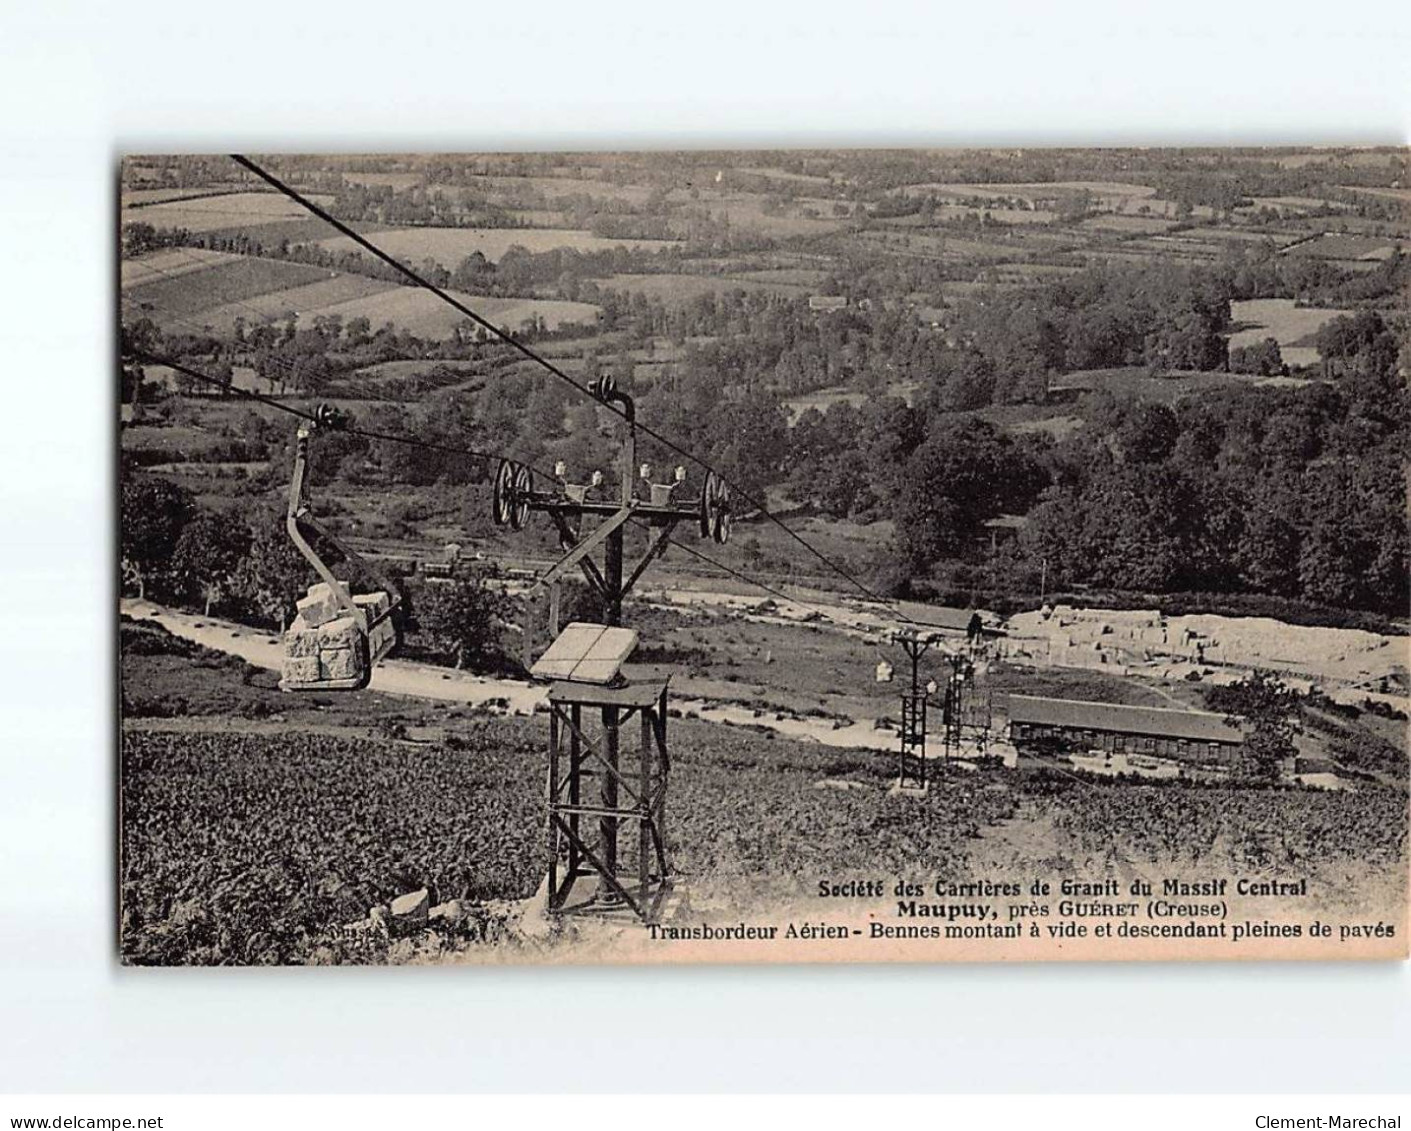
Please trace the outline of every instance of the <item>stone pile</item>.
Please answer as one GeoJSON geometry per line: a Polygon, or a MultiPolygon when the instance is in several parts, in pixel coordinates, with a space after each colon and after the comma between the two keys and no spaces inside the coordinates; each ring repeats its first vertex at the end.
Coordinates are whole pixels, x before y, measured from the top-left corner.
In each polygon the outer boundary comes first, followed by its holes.
{"type": "MultiPolygon", "coordinates": [[[[361,630],[354,616],[343,608],[328,585],[321,583],[310,588],[306,597],[297,602],[297,614],[284,635],[283,681],[293,686],[361,678],[365,655],[368,662],[375,663],[388,653],[396,638],[391,618],[380,621],[369,631],[365,653],[360,644],[361,630]]],[[[370,622],[388,610],[390,601],[387,592],[354,595],[353,602],[370,622]]]]}

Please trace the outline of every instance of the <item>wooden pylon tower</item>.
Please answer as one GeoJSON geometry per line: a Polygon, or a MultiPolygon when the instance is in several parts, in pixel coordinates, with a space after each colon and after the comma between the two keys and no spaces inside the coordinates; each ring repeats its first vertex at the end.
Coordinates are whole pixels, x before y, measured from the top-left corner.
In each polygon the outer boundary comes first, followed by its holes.
{"type": "Polygon", "coordinates": [[[547,905],[550,912],[609,911],[622,906],[647,923],[656,922],[672,884],[666,837],[666,799],[670,765],[666,732],[667,682],[660,680],[607,688],[560,680],[549,689],[550,731],[547,801],[548,850],[547,905]],[[639,740],[634,751],[627,751],[621,737],[635,714],[639,720],[639,740]],[[601,722],[595,730],[587,721],[596,714],[601,722]],[[595,776],[599,789],[590,790],[595,776]]]}
{"type": "MultiPolygon", "coordinates": [[[[627,424],[619,456],[620,492],[616,501],[596,496],[604,477],[596,472],[587,484],[570,483],[563,464],[556,466],[554,488],[536,486],[532,469],[509,460],[501,463],[494,481],[494,519],[519,531],[533,512],[550,516],[565,554],[537,583],[549,593],[551,649],[529,666],[532,674],[554,680],[549,693],[551,716],[547,821],[549,851],[548,906],[554,912],[629,909],[644,921],[655,921],[671,880],[665,833],[665,803],[670,763],[666,740],[666,682],[627,684],[618,669],[631,649],[624,637],[603,637],[580,656],[582,641],[569,639],[572,631],[593,626],[569,625],[560,636],[558,585],[575,567],[602,601],[602,624],[610,632],[621,628],[623,599],[663,550],[679,522],[696,521],[700,535],[724,544],[731,529],[731,492],[722,478],[709,471],[699,495],[690,502],[676,501],[687,475],[679,466],[668,483],[654,482],[650,466],[637,464],[635,406],[631,397],[618,391],[610,377],[588,386],[595,398],[614,407],[627,424]],[[630,521],[649,528],[648,548],[628,571],[625,561],[624,531],[630,521]],[[621,735],[634,714],[640,719],[640,740],[633,766],[624,771],[621,735]],[[636,845],[624,858],[619,852],[622,827],[636,824],[636,845]],[[585,532],[585,518],[598,520],[585,532]]],[[[533,626],[525,623],[526,652],[532,650],[533,626]]]]}

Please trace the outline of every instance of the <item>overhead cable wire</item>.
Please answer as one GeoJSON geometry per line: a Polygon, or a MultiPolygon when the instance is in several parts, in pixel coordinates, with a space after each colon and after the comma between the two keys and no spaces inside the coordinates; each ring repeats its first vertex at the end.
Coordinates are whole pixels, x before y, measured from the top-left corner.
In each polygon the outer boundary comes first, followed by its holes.
{"type": "MultiPolygon", "coordinates": [[[[719,561],[687,544],[671,538],[669,544],[732,577],[789,603],[807,608],[834,623],[838,623],[832,614],[824,607],[783,592],[758,579],[719,561]]],[[[647,528],[645,523],[639,523],[647,528]]]]}
{"type": "MultiPolygon", "coordinates": [[[[245,156],[232,153],[231,158],[243,168],[289,198],[422,288],[427,290],[470,320],[582,394],[591,398],[625,420],[628,414],[620,406],[600,400],[590,390],[561,368],[442,288],[376,245],[352,228],[245,156]]],[[[649,426],[636,421],[635,427],[647,436],[700,467],[714,473],[758,513],[777,526],[809,553],[872,600],[885,604],[890,603],[772,513],[767,507],[706,461],[649,426]]],[[[897,610],[903,620],[913,620],[903,612],[897,610]]]]}
{"type": "MultiPolygon", "coordinates": [[[[316,424],[319,419],[313,414],[282,401],[248,390],[231,387],[218,378],[203,373],[174,359],[134,347],[130,352],[133,356],[150,364],[165,366],[211,386],[227,390],[230,394],[258,402],[316,424]]],[[[413,437],[382,432],[358,427],[350,424],[337,430],[368,439],[407,445],[448,454],[483,460],[487,462],[512,458],[498,452],[489,452],[443,444],[413,437]]]]}
{"type": "MultiPolygon", "coordinates": [[[[165,366],[210,386],[223,389],[238,397],[255,401],[310,422],[317,422],[317,416],[293,405],[250,391],[228,386],[220,379],[201,372],[174,359],[134,348],[130,354],[150,364],[165,366]]],[[[782,591],[744,572],[719,561],[689,545],[672,538],[670,544],[709,566],[744,583],[780,599],[809,609],[835,623],[835,619],[826,608],[782,591]]],[[[499,454],[438,444],[415,437],[394,435],[349,425],[340,431],[370,439],[396,443],[488,461],[507,458],[499,454]]],[[[648,532],[654,529],[645,519],[632,519],[633,524],[648,532]]],[[[550,478],[542,470],[531,466],[534,473],[550,478]]]]}

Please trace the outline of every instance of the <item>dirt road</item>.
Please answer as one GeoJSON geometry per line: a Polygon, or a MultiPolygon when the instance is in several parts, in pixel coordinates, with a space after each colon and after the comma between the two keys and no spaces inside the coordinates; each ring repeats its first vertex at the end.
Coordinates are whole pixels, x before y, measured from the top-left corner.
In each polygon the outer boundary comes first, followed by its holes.
{"type": "MultiPolygon", "coordinates": [[[[532,714],[546,702],[547,687],[522,681],[481,677],[428,664],[389,659],[376,667],[369,689],[398,696],[499,707],[513,714],[532,714]]],[[[781,717],[741,705],[673,696],[672,706],[686,716],[727,725],[754,727],[831,747],[891,751],[897,748],[896,733],[890,729],[878,729],[875,719],[861,719],[841,728],[827,720],[781,717]]],[[[182,612],[142,600],[123,599],[120,612],[135,619],[152,619],[176,635],[214,650],[234,655],[259,668],[279,670],[283,653],[279,636],[220,619],[182,612]]],[[[927,757],[940,758],[947,754],[940,740],[928,743],[927,757]]],[[[991,752],[1009,758],[1011,750],[997,747],[991,752]]],[[[962,749],[962,756],[976,752],[962,749]]]]}
{"type": "MultiPolygon", "coordinates": [[[[532,714],[545,699],[546,688],[526,682],[485,678],[432,665],[390,659],[376,666],[369,689],[401,696],[483,705],[502,700],[511,713],[532,714]]],[[[259,668],[278,671],[281,665],[283,650],[279,636],[224,620],[177,611],[145,601],[125,599],[121,603],[122,613],[135,619],[153,619],[178,636],[215,650],[232,654],[259,668]]]]}

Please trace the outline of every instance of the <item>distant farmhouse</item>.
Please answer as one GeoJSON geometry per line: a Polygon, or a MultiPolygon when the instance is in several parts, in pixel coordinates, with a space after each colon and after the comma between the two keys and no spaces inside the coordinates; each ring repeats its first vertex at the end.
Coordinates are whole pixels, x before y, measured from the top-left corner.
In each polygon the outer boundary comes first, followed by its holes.
{"type": "Polygon", "coordinates": [[[848,305],[848,297],[841,295],[812,295],[808,301],[810,310],[816,312],[831,312],[845,309],[848,305]]]}
{"type": "Polygon", "coordinates": [[[1007,696],[1011,740],[1017,744],[1048,738],[1062,739],[1079,743],[1092,750],[1230,762],[1244,741],[1244,734],[1218,714],[1176,709],[1140,707],[1076,700],[1011,695],[1007,696]]]}

